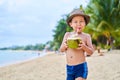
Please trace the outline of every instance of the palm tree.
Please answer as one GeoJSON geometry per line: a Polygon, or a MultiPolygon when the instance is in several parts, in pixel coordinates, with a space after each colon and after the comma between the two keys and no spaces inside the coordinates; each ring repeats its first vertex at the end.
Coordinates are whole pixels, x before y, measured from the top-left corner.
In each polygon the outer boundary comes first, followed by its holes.
{"type": "MultiPolygon", "coordinates": [[[[72,30],[66,23],[66,19],[63,18],[59,20],[58,25],[57,25],[55,30],[53,30],[54,34],[53,36],[54,38],[53,43],[54,41],[54,45],[56,50],[59,49],[60,46],[62,42],[64,35],[66,31],[71,31],[72,30]]],[[[67,15],[64,16],[67,17],[67,15]]]]}
{"type": "MultiPolygon", "coordinates": [[[[99,40],[99,37],[103,39],[104,42],[106,42],[110,40],[111,40],[111,36],[115,41],[115,44],[118,44],[115,46],[120,46],[120,22],[119,18],[120,20],[120,0],[91,0],[87,7],[85,11],[87,11],[85,12],[91,16],[91,21],[89,25],[87,27],[85,31],[90,33],[92,36],[92,37],[94,40],[99,41],[98,38],[99,40]]],[[[112,43],[109,44],[112,44],[113,42],[113,41],[112,39],[112,43]]]]}

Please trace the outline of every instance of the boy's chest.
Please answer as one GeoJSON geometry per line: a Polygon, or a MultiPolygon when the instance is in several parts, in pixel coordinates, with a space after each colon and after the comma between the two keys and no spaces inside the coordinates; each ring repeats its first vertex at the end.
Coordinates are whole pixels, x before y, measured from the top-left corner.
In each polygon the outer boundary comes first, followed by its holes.
{"type": "Polygon", "coordinates": [[[82,42],[85,42],[83,43],[87,44],[87,37],[83,35],[78,36],[81,38],[82,42]]]}

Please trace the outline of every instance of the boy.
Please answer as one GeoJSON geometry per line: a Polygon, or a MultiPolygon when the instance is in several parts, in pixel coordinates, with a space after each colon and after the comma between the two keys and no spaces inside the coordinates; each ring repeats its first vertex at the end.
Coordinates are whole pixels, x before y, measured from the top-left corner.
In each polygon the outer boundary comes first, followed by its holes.
{"type": "Polygon", "coordinates": [[[67,20],[67,24],[71,27],[73,28],[73,32],[66,32],[63,39],[62,43],[60,47],[60,51],[62,52],[66,52],[66,56],[67,64],[66,69],[67,67],[67,80],[85,80],[87,77],[88,72],[87,63],[85,57],[85,51],[87,55],[92,55],[92,54],[94,51],[92,44],[90,35],[83,32],[82,32],[85,27],[89,22],[90,18],[89,16],[84,14],[82,10],[78,9],[76,9],[74,10],[70,13],[70,15],[67,20]],[[69,48],[67,44],[67,38],[72,34],[78,34],[78,37],[80,37],[82,41],[79,45],[78,48],[74,49],[73,48],[69,48]]]}

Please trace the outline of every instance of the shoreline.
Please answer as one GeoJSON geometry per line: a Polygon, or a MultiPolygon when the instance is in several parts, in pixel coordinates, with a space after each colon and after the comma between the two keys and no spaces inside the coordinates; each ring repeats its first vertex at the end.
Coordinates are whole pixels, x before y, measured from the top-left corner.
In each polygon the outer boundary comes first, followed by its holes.
{"type": "Polygon", "coordinates": [[[10,62],[4,63],[6,64],[2,64],[1,63],[0,68],[12,65],[17,64],[21,64],[19,63],[30,61],[40,57],[42,56],[36,57],[38,56],[30,58],[29,59],[21,60],[10,62]]]}
{"type": "MultiPolygon", "coordinates": [[[[34,54],[38,54],[38,55],[25,59],[17,60],[16,62],[16,60],[8,62],[7,62],[0,64],[0,68],[3,67],[15,64],[18,64],[24,62],[30,61],[38,58],[43,57],[50,53],[51,52],[47,52],[45,53],[41,51],[36,51],[28,50],[30,51],[18,50],[4,50],[6,51],[10,52],[8,51],[12,52],[21,52],[22,55],[22,52],[30,52],[25,54],[30,54],[30,53],[34,54]]],[[[12,54],[11,52],[10,54],[12,54]]],[[[18,53],[16,53],[16,54],[17,54],[18,53]]]]}

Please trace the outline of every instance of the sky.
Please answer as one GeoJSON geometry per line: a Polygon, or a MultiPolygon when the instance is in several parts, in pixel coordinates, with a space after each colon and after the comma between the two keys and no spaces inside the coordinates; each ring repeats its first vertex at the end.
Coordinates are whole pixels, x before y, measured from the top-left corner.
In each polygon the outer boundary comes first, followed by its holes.
{"type": "Polygon", "coordinates": [[[63,15],[70,13],[74,8],[79,8],[80,5],[83,5],[83,7],[87,7],[86,6],[89,0],[0,0],[0,48],[5,47],[13,46],[18,45],[18,46],[33,45],[41,43],[45,43],[48,41],[52,41],[53,39],[53,35],[54,35],[53,31],[57,25],[57,23],[62,17],[63,19],[63,15]]]}

